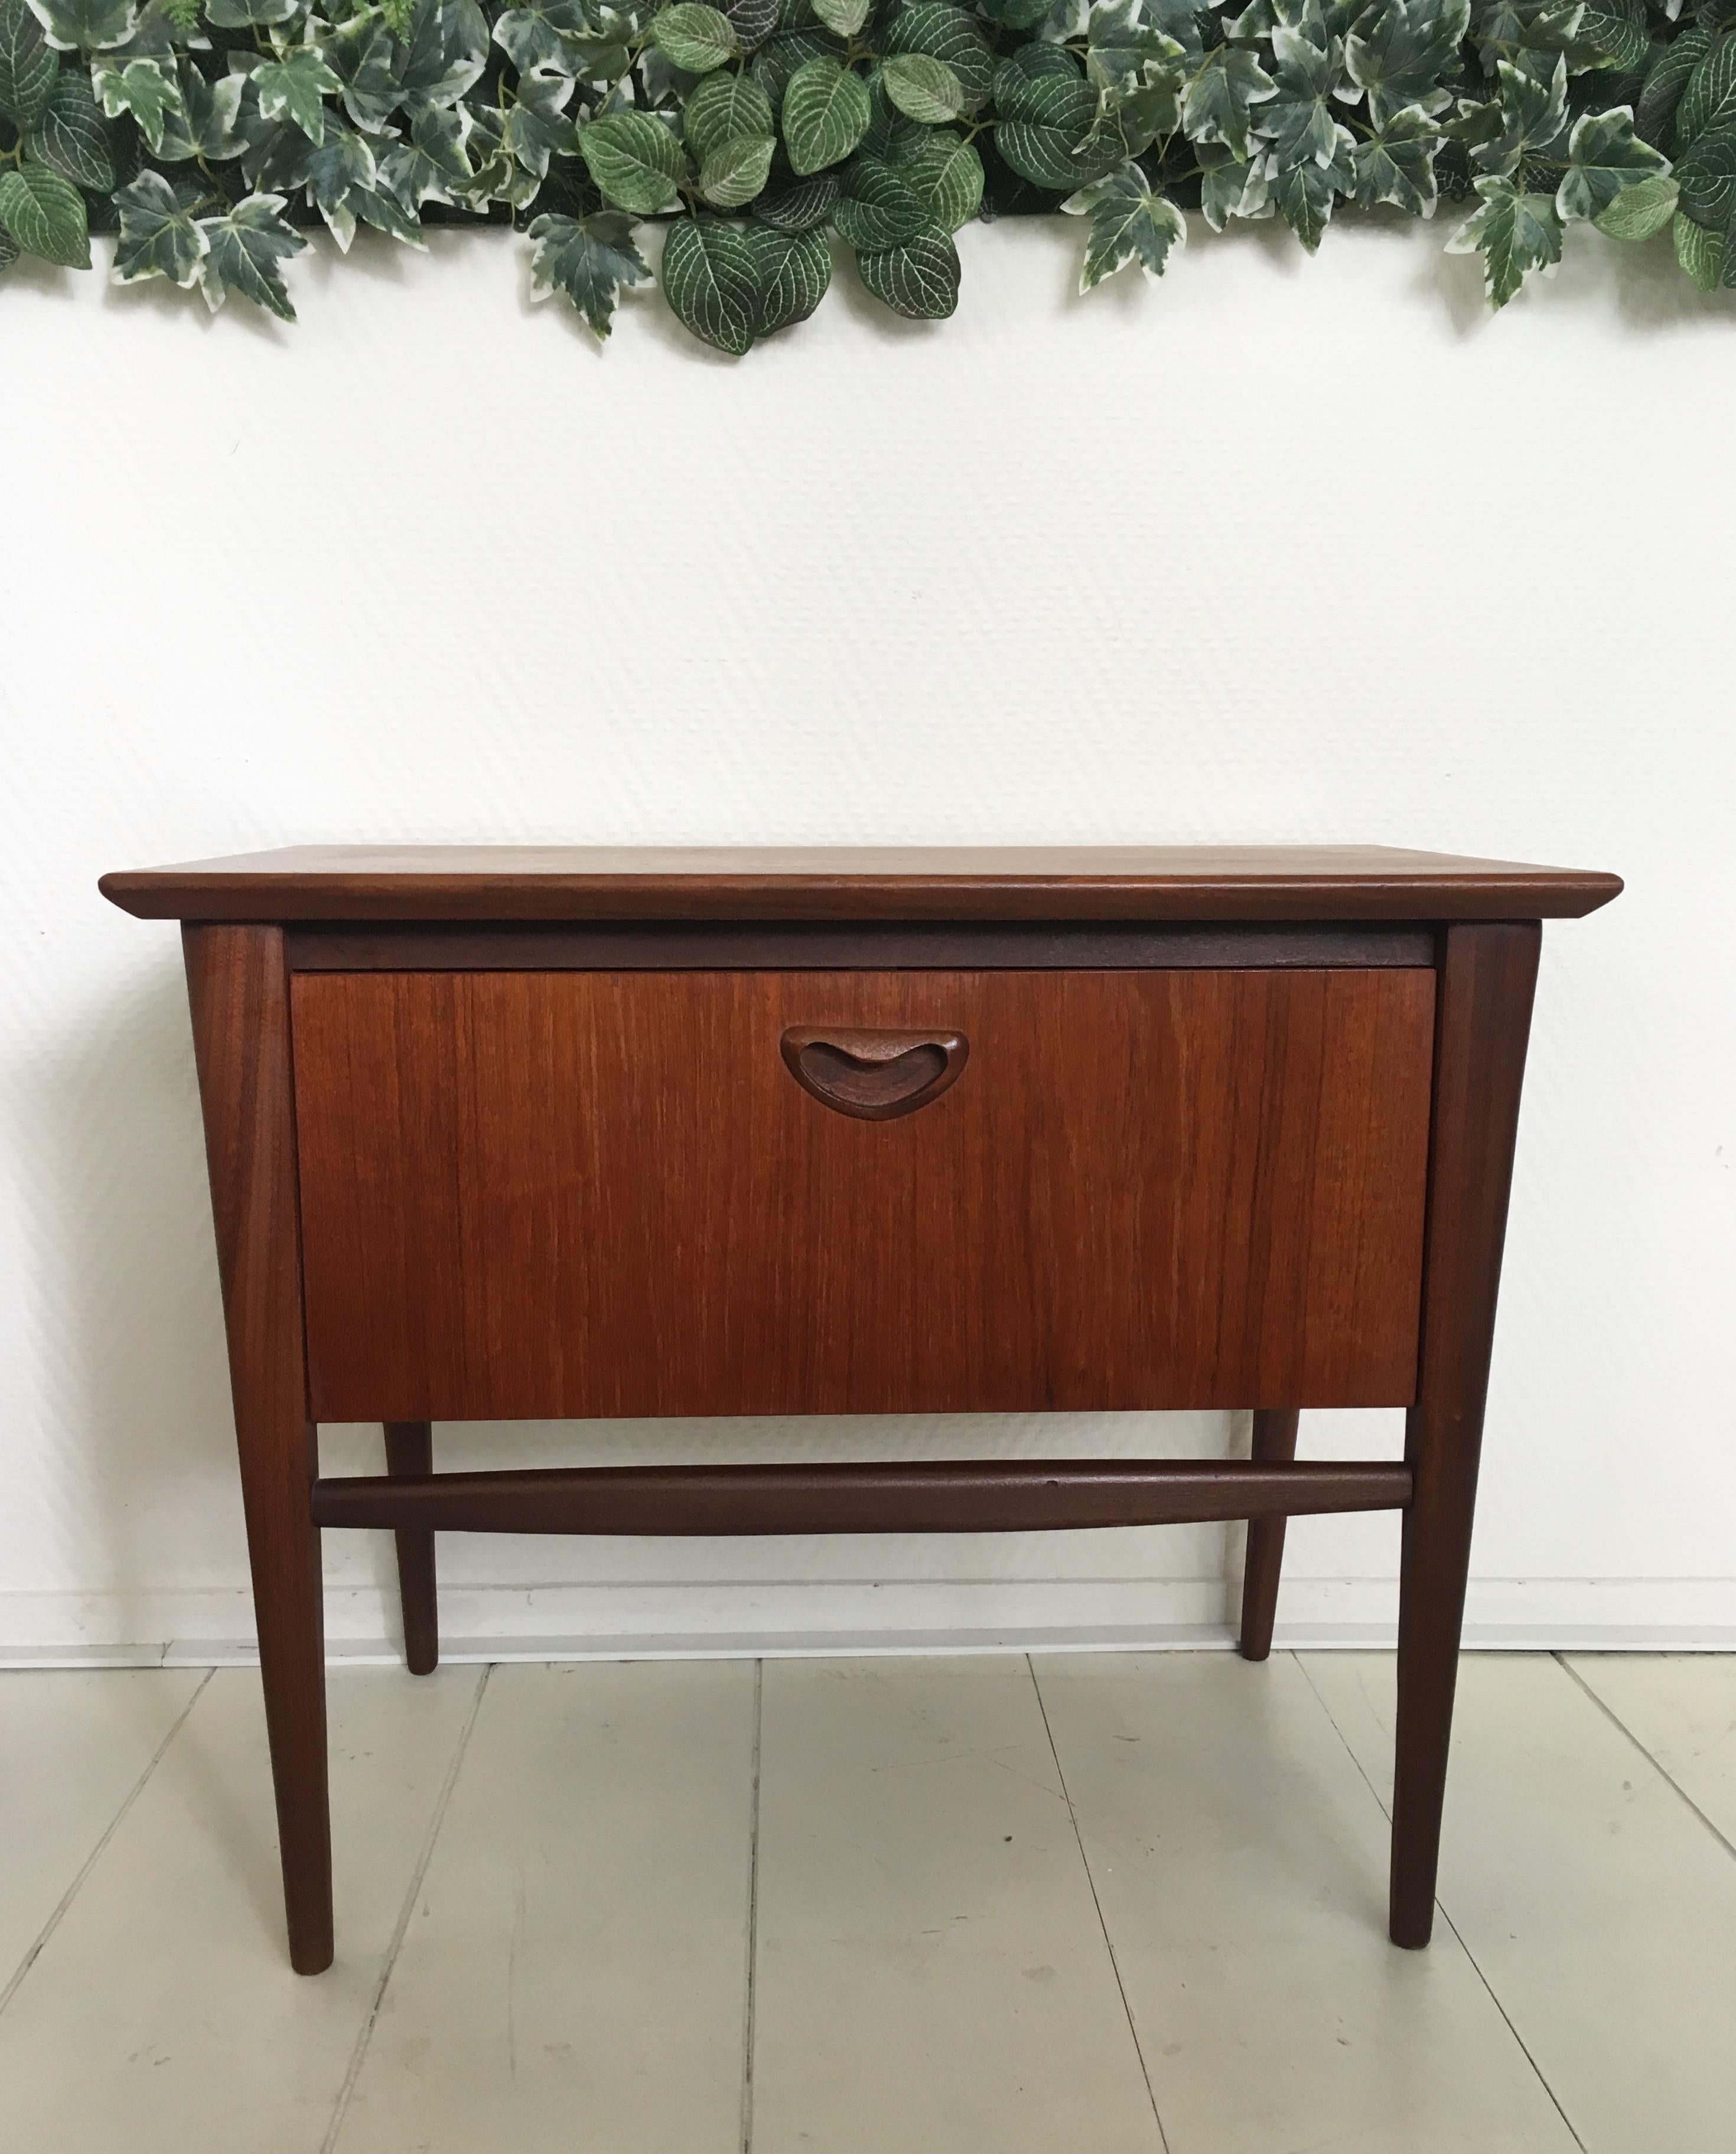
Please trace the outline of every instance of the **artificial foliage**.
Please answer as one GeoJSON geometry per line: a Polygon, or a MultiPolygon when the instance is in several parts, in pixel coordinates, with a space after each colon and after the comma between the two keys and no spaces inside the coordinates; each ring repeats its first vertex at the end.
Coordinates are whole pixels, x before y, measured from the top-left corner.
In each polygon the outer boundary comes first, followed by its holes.
{"type": "Polygon", "coordinates": [[[294,313],[283,269],[320,222],[345,251],[362,225],[420,247],[426,224],[472,217],[512,223],[528,240],[534,291],[564,293],[603,338],[623,289],[652,280],[639,228],[664,226],[657,282],[692,334],[733,355],[814,311],[842,253],[874,298],[910,318],[949,315],[960,289],[955,232],[971,218],[1063,208],[1080,217],[1085,288],[1134,263],[1157,276],[1187,238],[1187,211],[1218,232],[1233,218],[1280,217],[1311,252],[1340,207],[1431,217],[1442,197],[1463,207],[1449,248],[1479,254],[1490,299],[1504,305],[1530,271],[1553,268],[1575,222],[1629,242],[1669,231],[1681,268],[1703,289],[1736,285],[1736,0],[1260,0],[1232,9],[1163,0],[0,0],[0,271],[21,255],[88,268],[91,231],[112,231],[118,281],[165,278],[220,306],[232,292],[286,319],[294,313]]]}

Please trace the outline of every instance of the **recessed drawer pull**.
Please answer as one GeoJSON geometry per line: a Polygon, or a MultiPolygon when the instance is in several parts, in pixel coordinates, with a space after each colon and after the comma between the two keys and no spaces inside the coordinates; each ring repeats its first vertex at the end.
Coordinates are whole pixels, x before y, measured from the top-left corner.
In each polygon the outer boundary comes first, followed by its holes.
{"type": "Polygon", "coordinates": [[[881,1121],[909,1114],[941,1095],[960,1075],[968,1054],[968,1042],[961,1032],[792,1027],[784,1032],[780,1044],[784,1061],[799,1085],[823,1105],[855,1118],[881,1121]]]}

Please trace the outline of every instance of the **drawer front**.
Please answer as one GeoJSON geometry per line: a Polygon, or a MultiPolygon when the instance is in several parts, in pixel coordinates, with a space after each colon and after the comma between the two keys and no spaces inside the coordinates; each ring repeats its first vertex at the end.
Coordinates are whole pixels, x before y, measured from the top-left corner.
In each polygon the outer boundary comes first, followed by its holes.
{"type": "Polygon", "coordinates": [[[1417,1360],[1434,988],[1428,970],[1063,972],[393,972],[299,974],[293,983],[293,1029],[310,1365],[315,1413],[324,1420],[999,1409],[1402,1405],[1412,1397],[1417,1360]],[[912,1111],[881,1120],[839,1111],[793,1074],[792,1059],[826,1086],[837,1058],[786,1059],[785,1034],[885,1031],[963,1038],[962,1071],[912,1111]]]}

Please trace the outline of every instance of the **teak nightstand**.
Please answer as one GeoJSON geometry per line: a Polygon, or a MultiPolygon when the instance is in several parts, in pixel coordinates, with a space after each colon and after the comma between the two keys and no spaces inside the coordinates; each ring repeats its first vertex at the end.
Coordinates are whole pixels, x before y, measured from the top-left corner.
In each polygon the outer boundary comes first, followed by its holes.
{"type": "Polygon", "coordinates": [[[1487,1372],[1541,919],[1585,915],[1620,892],[1616,876],[1375,848],[716,852],[302,848],[105,877],[103,892],[137,916],[181,920],[205,1121],[294,1966],[315,1973],[333,1957],[319,1542],[328,1525],[396,1529],[409,1666],[435,1665],[435,1531],[653,1534],[1001,1530],[1248,1519],[1242,1650],[1267,1654],[1288,1515],[1386,1508],[1403,1513],[1391,1933],[1402,1946],[1428,1942],[1487,1372]],[[1251,1461],[933,1463],[433,1473],[432,1422],[515,1417],[1252,1407],[1251,1461]],[[1402,1463],[1295,1463],[1299,1409],[1407,1407],[1402,1463]],[[382,1420],[386,1476],[319,1478],[316,1422],[382,1420]]]}

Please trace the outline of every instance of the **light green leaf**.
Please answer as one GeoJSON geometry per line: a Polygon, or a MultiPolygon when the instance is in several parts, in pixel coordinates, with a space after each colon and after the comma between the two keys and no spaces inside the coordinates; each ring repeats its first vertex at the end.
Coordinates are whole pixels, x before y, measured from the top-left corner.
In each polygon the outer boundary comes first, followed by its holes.
{"type": "Polygon", "coordinates": [[[1718,288],[1727,245],[1723,233],[1706,230],[1678,210],[1673,222],[1673,241],[1678,264],[1701,291],[1708,292],[1718,288]]]}
{"type": "Polygon", "coordinates": [[[671,225],[661,267],[661,282],[672,310],[695,336],[733,355],[744,355],[754,341],[763,297],[759,266],[743,227],[711,217],[683,217],[671,225]]]}
{"type": "Polygon", "coordinates": [[[89,51],[108,50],[127,43],[133,37],[140,18],[137,0],[29,0],[30,8],[46,33],[48,43],[61,51],[89,51]]]}
{"type": "Polygon", "coordinates": [[[931,319],[947,318],[956,310],[961,276],[959,259],[950,233],[929,228],[896,246],[857,253],[856,266],[861,281],[869,292],[894,312],[910,319],[931,319]]]}
{"type": "Polygon", "coordinates": [[[1181,212],[1166,197],[1153,192],[1144,172],[1136,165],[1130,165],[1070,198],[1062,207],[1071,213],[1087,215],[1090,220],[1079,289],[1084,293],[1136,260],[1149,278],[1161,276],[1171,251],[1186,243],[1186,224],[1181,212]]]}
{"type": "Polygon", "coordinates": [[[208,306],[215,313],[232,290],[286,320],[294,320],[296,314],[282,279],[280,263],[303,249],[305,238],[283,220],[284,198],[271,193],[251,194],[223,215],[198,220],[208,247],[199,264],[199,281],[208,306]]]}
{"type": "Polygon", "coordinates": [[[840,235],[856,251],[881,249],[899,244],[938,222],[927,207],[917,181],[902,170],[865,156],[853,163],[843,175],[843,191],[833,208],[832,221],[840,235]]]}
{"type": "Polygon", "coordinates": [[[161,150],[167,118],[182,114],[184,109],[180,80],[173,61],[142,57],[121,63],[104,63],[96,69],[93,79],[105,112],[112,119],[127,112],[133,116],[153,154],[161,150]]]}
{"type": "Polygon", "coordinates": [[[0,114],[21,130],[33,126],[46,109],[59,72],[59,61],[45,38],[42,26],[24,0],[0,0],[0,114]]]}
{"type": "Polygon", "coordinates": [[[758,84],[746,74],[719,73],[707,76],[688,95],[682,110],[683,132],[689,148],[702,161],[726,142],[741,136],[772,135],[775,130],[770,101],[758,84]]]}
{"type": "Polygon", "coordinates": [[[579,128],[577,145],[595,183],[610,202],[635,215],[653,215],[674,207],[679,199],[678,183],[687,176],[687,160],[682,146],[668,127],[641,113],[622,110],[579,128]]]}
{"type": "Polygon", "coordinates": [[[1561,257],[1562,228],[1551,197],[1521,192],[1508,177],[1493,176],[1477,179],[1474,188],[1482,199],[1480,206],[1447,243],[1448,253],[1479,253],[1483,256],[1486,290],[1495,307],[1504,306],[1514,295],[1528,271],[1555,266],[1561,257]]]}
{"type": "Polygon", "coordinates": [[[893,105],[906,116],[925,125],[940,125],[958,116],[963,109],[963,92],[958,76],[946,63],[924,53],[892,55],[883,63],[881,79],[893,105]]]}
{"type": "Polygon", "coordinates": [[[1438,203],[1435,161],[1442,138],[1436,120],[1418,103],[1391,113],[1372,137],[1356,144],[1352,154],[1352,199],[1363,208],[1389,202],[1412,214],[1432,217],[1438,203]]]}
{"type": "Polygon", "coordinates": [[[1564,221],[1597,219],[1624,191],[1668,170],[1668,162],[1659,152],[1635,136],[1631,109],[1625,107],[1608,111],[1584,113],[1574,124],[1568,147],[1568,167],[1556,193],[1556,210],[1564,221]]]}
{"type": "Polygon", "coordinates": [[[1351,82],[1368,91],[1371,118],[1377,128],[1402,110],[1414,105],[1432,115],[1452,103],[1452,92],[1442,85],[1441,77],[1452,74],[1469,22],[1469,0],[1386,0],[1386,3],[1361,16],[1345,41],[1344,65],[1351,82]]]}
{"type": "Polygon", "coordinates": [[[1679,190],[1675,178],[1660,172],[1622,190],[1594,220],[1596,227],[1608,237],[1630,242],[1643,242],[1664,228],[1675,217],[1679,190]]]}
{"type": "Polygon", "coordinates": [[[90,265],[86,207],[79,191],[60,174],[29,160],[0,172],[0,220],[23,253],[60,266],[87,269],[90,265]]]}
{"type": "Polygon", "coordinates": [[[771,135],[738,136],[720,145],[704,159],[699,176],[699,191],[707,202],[722,209],[739,209],[754,198],[765,186],[776,145],[771,135]]]}
{"type": "Polygon", "coordinates": [[[899,175],[917,198],[928,222],[953,232],[976,216],[982,200],[985,173],[980,156],[973,146],[947,130],[932,135],[915,156],[896,167],[899,175]]]}
{"type": "Polygon", "coordinates": [[[781,123],[792,170],[799,177],[840,162],[855,150],[866,131],[871,115],[870,94],[861,79],[832,59],[817,56],[799,68],[789,80],[782,100],[781,123]]]}
{"type": "Polygon", "coordinates": [[[343,84],[313,47],[294,48],[283,57],[267,61],[253,72],[261,115],[268,120],[285,120],[297,125],[316,147],[324,141],[325,117],[324,99],[340,94],[343,84]]]}
{"type": "Polygon", "coordinates": [[[854,37],[862,28],[871,11],[871,0],[812,0],[813,13],[824,25],[839,37],[847,38],[854,37]]]}
{"type": "Polygon", "coordinates": [[[649,280],[652,273],[632,241],[630,221],[618,212],[603,211],[580,220],[552,213],[537,217],[528,228],[533,247],[532,298],[543,300],[558,290],[564,292],[600,340],[608,337],[620,290],[649,280]]]}
{"type": "Polygon", "coordinates": [[[166,177],[146,170],[115,196],[120,222],[113,268],[114,281],[124,283],[163,275],[181,288],[190,288],[197,278],[200,263],[208,248],[208,238],[166,177]]]}
{"type": "Polygon", "coordinates": [[[1249,157],[1249,135],[1253,106],[1274,98],[1278,87],[1251,51],[1226,44],[1214,48],[1188,85],[1183,104],[1183,123],[1189,138],[1200,142],[1223,142],[1239,161],[1249,157]]]}
{"type": "Polygon", "coordinates": [[[764,336],[806,319],[815,310],[829,286],[832,271],[831,254],[822,233],[813,230],[799,233],[779,232],[757,224],[749,227],[745,237],[753,268],[758,299],[755,332],[764,336]]]}
{"type": "Polygon", "coordinates": [[[695,74],[710,72],[740,55],[741,47],[734,26],[717,8],[692,0],[677,0],[677,4],[665,8],[655,17],[651,29],[652,40],[677,67],[695,74]]]}
{"type": "Polygon", "coordinates": [[[116,174],[108,130],[96,105],[89,75],[82,69],[70,68],[62,73],[29,140],[31,150],[38,158],[74,183],[93,192],[106,194],[115,186],[116,174]]]}

